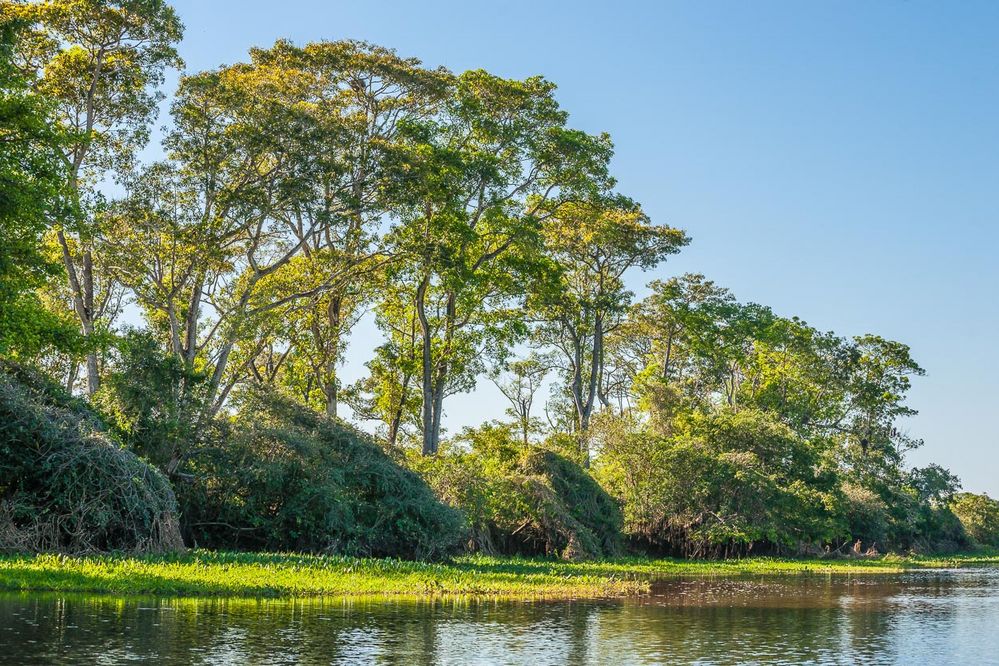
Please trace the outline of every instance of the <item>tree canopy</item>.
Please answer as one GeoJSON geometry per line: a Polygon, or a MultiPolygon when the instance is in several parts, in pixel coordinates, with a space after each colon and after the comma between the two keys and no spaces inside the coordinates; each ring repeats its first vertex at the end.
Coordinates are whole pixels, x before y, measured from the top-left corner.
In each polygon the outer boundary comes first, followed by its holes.
{"type": "MultiPolygon", "coordinates": [[[[906,344],[873,334],[843,336],[750,302],[696,272],[668,278],[669,259],[691,242],[686,232],[653,217],[615,182],[611,136],[576,129],[552,82],[539,75],[513,80],[479,69],[457,73],[364,41],[278,42],[251,50],[243,61],[183,74],[170,101],[160,160],[140,159],[159,109],[166,70],[184,66],[176,52],[184,27],[165,0],[3,0],[0,19],[0,357],[48,374],[84,405],[94,436],[66,426],[76,412],[37,404],[16,394],[28,390],[10,378],[2,387],[11,414],[24,405],[50,451],[77,451],[132,471],[173,533],[176,505],[187,541],[229,546],[439,557],[459,547],[579,557],[615,554],[627,546],[693,557],[759,552],[828,553],[859,549],[932,550],[995,542],[995,501],[959,492],[959,480],[943,467],[909,468],[905,455],[922,443],[906,430],[915,412],[906,400],[913,378],[924,374],[906,344]],[[475,390],[488,377],[508,403],[506,418],[455,433],[447,430],[448,397],[475,390]],[[366,374],[348,383],[342,368],[348,357],[365,362],[366,374]],[[124,326],[119,315],[129,307],[139,326],[124,326]],[[379,339],[357,340],[376,328],[379,339]]],[[[44,481],[15,447],[0,439],[0,463],[32,484],[0,482],[0,528],[22,535],[38,526],[10,506],[67,506],[69,494],[32,503],[24,494],[44,481]]]]}

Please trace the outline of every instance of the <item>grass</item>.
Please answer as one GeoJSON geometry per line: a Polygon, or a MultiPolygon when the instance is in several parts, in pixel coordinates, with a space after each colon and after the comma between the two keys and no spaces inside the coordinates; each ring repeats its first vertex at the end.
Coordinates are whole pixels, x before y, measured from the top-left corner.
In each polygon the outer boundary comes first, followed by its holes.
{"type": "Polygon", "coordinates": [[[629,558],[575,563],[541,559],[466,556],[446,564],[314,555],[233,553],[196,550],[182,555],[69,557],[57,555],[0,555],[0,590],[79,592],[189,596],[277,597],[282,596],[360,596],[383,595],[414,597],[470,596],[524,598],[591,598],[636,595],[648,592],[651,579],[664,576],[842,574],[892,573],[915,569],[999,565],[999,555],[986,553],[941,557],[889,557],[855,560],[814,560],[763,558],[717,561],[629,558]]]}

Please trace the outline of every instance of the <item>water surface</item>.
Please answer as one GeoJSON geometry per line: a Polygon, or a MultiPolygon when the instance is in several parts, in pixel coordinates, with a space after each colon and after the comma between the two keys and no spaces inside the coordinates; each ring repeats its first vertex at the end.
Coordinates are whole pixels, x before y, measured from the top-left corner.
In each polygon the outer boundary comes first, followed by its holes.
{"type": "Polygon", "coordinates": [[[190,664],[531,664],[786,663],[869,664],[999,664],[999,569],[965,569],[891,575],[686,578],[658,582],[652,596],[620,600],[557,602],[318,600],[148,599],[42,594],[0,594],[0,662],[23,664],[115,664],[136,662],[190,664]]]}

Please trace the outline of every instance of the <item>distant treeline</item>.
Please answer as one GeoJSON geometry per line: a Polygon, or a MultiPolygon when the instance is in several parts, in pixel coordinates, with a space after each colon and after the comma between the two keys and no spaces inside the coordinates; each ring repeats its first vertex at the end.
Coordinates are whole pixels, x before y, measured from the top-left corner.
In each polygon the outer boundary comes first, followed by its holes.
{"type": "Polygon", "coordinates": [[[873,335],[844,338],[746,302],[699,274],[652,282],[641,300],[626,287],[627,275],[659,267],[690,240],[683,231],[651,221],[640,205],[615,189],[610,137],[574,130],[543,77],[512,81],[478,70],[457,74],[364,42],[340,41],[250,49],[249,61],[182,76],[172,99],[162,162],[140,160],[161,101],[165,71],[183,66],[176,49],[184,27],[163,0],[0,0],[0,360],[0,548],[12,550],[167,550],[194,545],[222,549],[292,550],[438,558],[463,549],[595,558],[633,550],[688,556],[950,550],[999,542],[999,504],[983,495],[958,494],[958,479],[941,466],[908,469],[904,455],[922,443],[904,432],[910,377],[923,373],[904,344],[873,335]],[[492,380],[508,401],[508,419],[450,434],[441,429],[448,398],[492,380]],[[352,328],[369,312],[383,334],[360,381],[346,385],[340,375],[349,341],[352,328]],[[125,307],[142,313],[141,330],[123,326],[125,307]],[[375,425],[371,437],[340,419],[375,425]]]}

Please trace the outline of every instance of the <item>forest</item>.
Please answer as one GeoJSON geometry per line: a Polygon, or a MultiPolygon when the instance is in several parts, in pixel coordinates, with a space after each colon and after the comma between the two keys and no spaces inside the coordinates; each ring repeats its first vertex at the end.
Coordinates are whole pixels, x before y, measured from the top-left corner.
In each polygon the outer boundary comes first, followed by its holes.
{"type": "Polygon", "coordinates": [[[551,81],[539,76],[514,81],[480,70],[456,73],[363,41],[333,41],[252,47],[244,61],[189,73],[178,55],[183,22],[164,0],[0,0],[0,552],[170,552],[193,548],[443,560],[462,553],[589,559],[631,554],[713,559],[758,554],[844,557],[880,553],[943,553],[999,544],[999,501],[961,490],[958,478],[940,465],[912,468],[905,456],[923,443],[907,431],[915,412],[905,401],[913,379],[924,374],[907,345],[873,334],[841,336],[750,302],[699,273],[653,280],[638,294],[628,287],[648,271],[662,272],[690,241],[685,231],[653,220],[614,182],[611,136],[574,130],[551,81]],[[444,427],[450,399],[491,381],[506,399],[506,418],[453,432],[444,427]],[[364,355],[366,375],[357,382],[343,380],[344,360],[364,355]],[[381,339],[366,342],[350,336],[365,317],[375,320],[381,339]],[[144,159],[153,136],[162,141],[162,160],[144,159]],[[168,99],[163,88],[174,71],[180,81],[168,99]]]}

